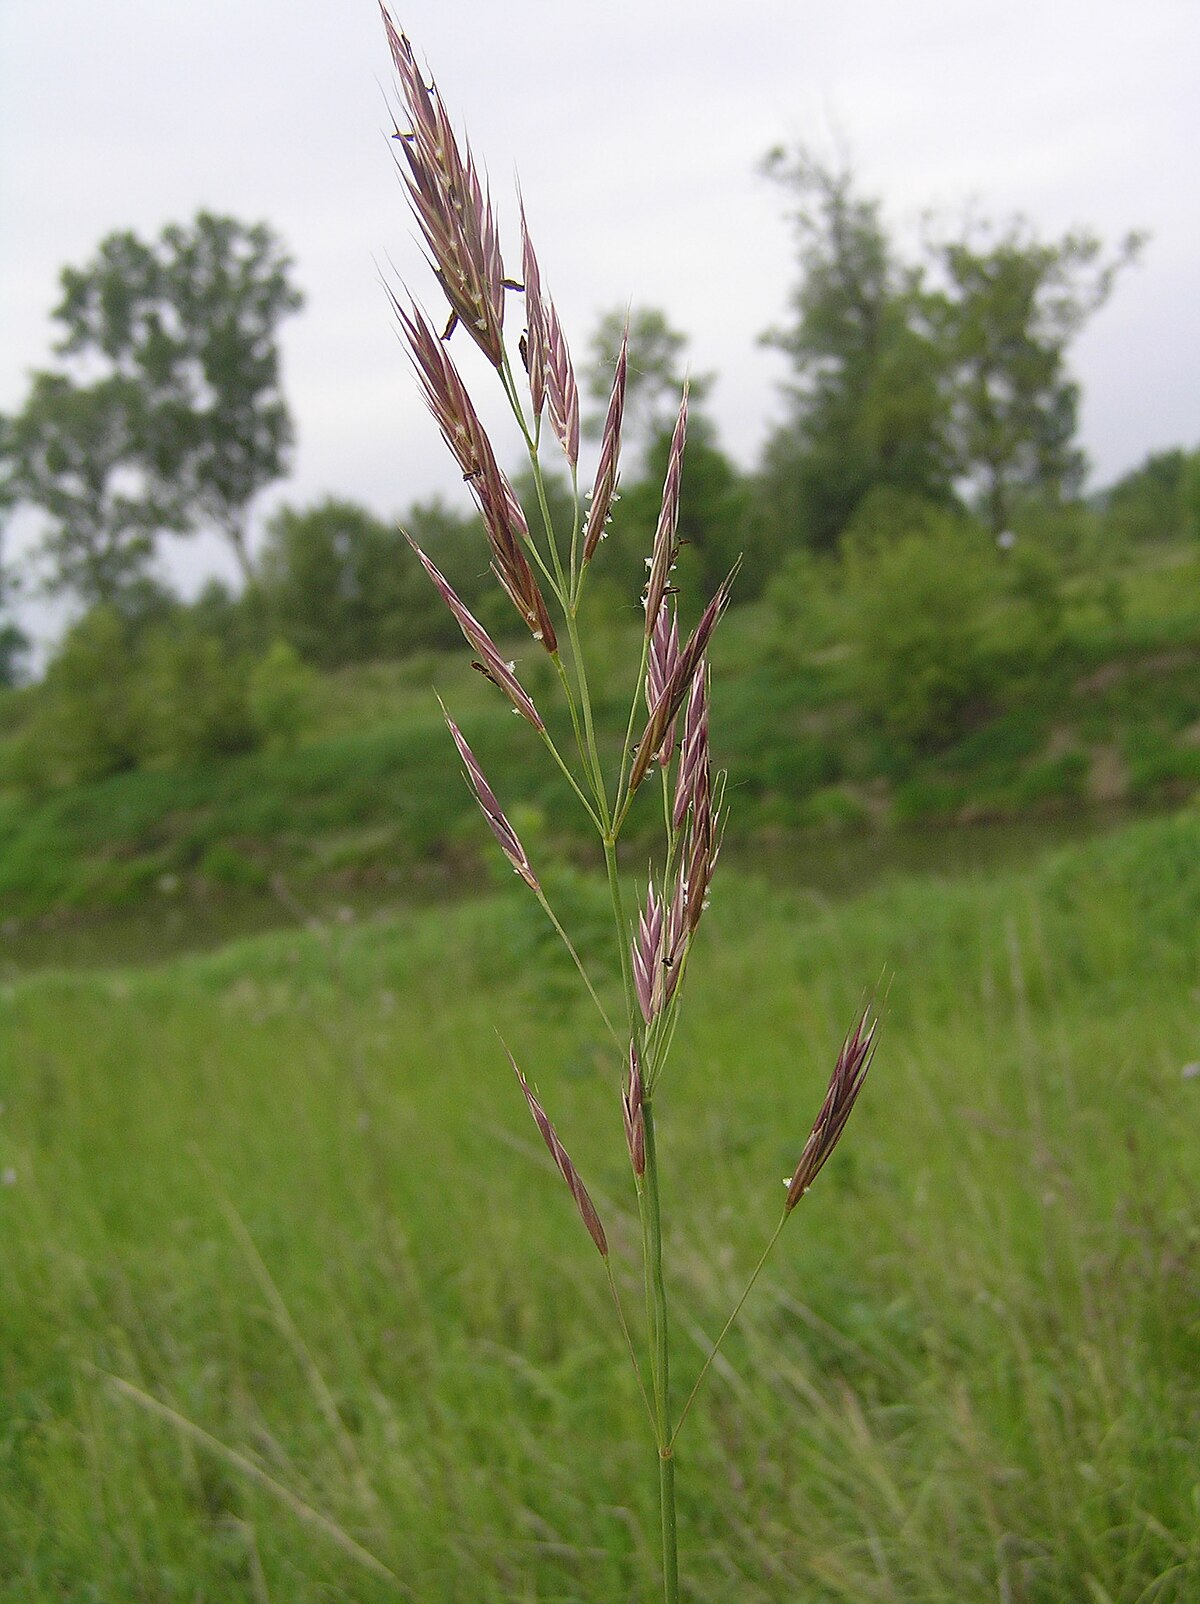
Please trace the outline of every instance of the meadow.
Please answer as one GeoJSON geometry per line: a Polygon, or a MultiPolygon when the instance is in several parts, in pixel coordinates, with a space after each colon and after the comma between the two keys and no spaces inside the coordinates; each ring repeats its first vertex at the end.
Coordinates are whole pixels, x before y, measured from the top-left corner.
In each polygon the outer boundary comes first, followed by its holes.
{"type": "MultiPolygon", "coordinates": [[[[630,1604],[654,1570],[656,1506],[640,1409],[596,1256],[533,1128],[496,1036],[500,1030],[546,1098],[603,1215],[635,1310],[635,1214],[619,1109],[619,1071],[538,911],[508,889],[325,929],[284,930],[150,966],[46,971],[9,980],[0,993],[0,1368],[0,1593],[7,1600],[282,1601],[417,1599],[435,1604],[630,1604]]],[[[686,1387],[770,1230],[843,1033],[873,988],[886,1000],[878,1060],[842,1145],[785,1234],[679,1443],[684,1597],[696,1604],[974,1604],[1185,1604],[1200,1594],[1200,818],[1194,810],[1050,853],[993,876],[891,878],[840,901],[724,864],[687,982],[690,998],[660,1103],[678,1387],[686,1387]]],[[[606,904],[589,875],[562,866],[551,891],[584,949],[599,949],[606,904]]]]}

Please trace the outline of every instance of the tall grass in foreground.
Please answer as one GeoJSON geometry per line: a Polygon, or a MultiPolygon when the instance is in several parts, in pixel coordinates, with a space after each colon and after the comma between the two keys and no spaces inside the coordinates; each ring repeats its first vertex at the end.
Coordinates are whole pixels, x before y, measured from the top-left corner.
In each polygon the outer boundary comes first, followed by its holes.
{"type": "MultiPolygon", "coordinates": [[[[635,1295],[636,1212],[621,1202],[629,1161],[611,1144],[611,1051],[538,909],[513,894],[369,928],[275,936],[150,971],[37,976],[1,993],[0,1265],[0,1596],[19,1604],[90,1598],[246,1604],[419,1599],[425,1604],[630,1604],[654,1558],[655,1497],[637,1446],[643,1408],[550,1161],[506,1077],[480,1074],[502,1030],[532,1066],[561,1066],[557,1109],[608,1229],[622,1295],[635,1295]],[[377,1557],[398,1580],[376,1578],[268,1486],[114,1394],[97,1372],[122,1376],[201,1426],[377,1557]],[[530,1010],[532,965],[562,980],[555,1004],[530,1010]]],[[[707,1405],[690,1419],[689,1475],[680,1486],[691,1555],[681,1593],[696,1604],[1063,1604],[1190,1604],[1200,1589],[1200,1207],[1195,1186],[1200,1078],[1180,1073],[1200,1057],[1200,820],[1130,830],[990,884],[903,882],[833,908],[732,874],[697,964],[663,1161],[677,1369],[698,1368],[756,1251],[762,1173],[782,1175],[795,1156],[784,1134],[797,1083],[821,1073],[813,1048],[856,1001],[861,963],[896,965],[888,1027],[890,1097],[862,1102],[853,1146],[837,1154],[808,1202],[816,1225],[771,1265],[715,1368],[707,1405]]],[[[604,885],[573,885],[578,911],[605,906],[604,885]]]]}
{"type": "Polygon", "coordinates": [[[672,579],[680,547],[679,508],[688,420],[686,385],[672,436],[657,527],[647,565],[639,662],[623,739],[610,773],[598,741],[582,619],[586,585],[617,495],[628,364],[628,331],[618,352],[592,489],[581,494],[579,395],[567,339],[547,291],[521,203],[521,283],[507,278],[490,195],[467,145],[459,143],[436,87],[426,84],[408,40],[383,11],[383,21],[400,88],[405,126],[396,128],[397,162],[434,274],[451,308],[441,339],[415,301],[393,300],[421,391],[478,506],[494,575],[534,640],[549,656],[574,739],[564,752],[516,672],[424,551],[412,547],[475,655],[475,665],[539,738],[599,838],[607,880],[625,1006],[614,1024],[584,960],[548,899],[537,870],[454,718],[442,708],[467,779],[499,847],[561,939],[612,1041],[614,1069],[624,1077],[620,1098],[639,1221],[645,1317],[640,1337],[626,1313],[601,1212],[535,1089],[505,1043],[505,1051],[535,1124],[598,1252],[657,1455],[663,1604],[678,1604],[680,1581],[676,1478],[676,1446],[700,1390],[790,1215],[807,1194],[845,1129],[871,1063],[875,1026],[865,1010],[838,1053],[826,1096],[790,1176],[776,1226],[682,1401],[672,1389],[670,1323],[655,1103],[680,1025],[681,1002],[720,847],[723,779],[712,775],[709,747],[709,643],[728,602],[735,573],[728,575],[685,638],[680,632],[672,579]],[[523,508],[503,470],[447,342],[457,329],[479,349],[502,391],[528,453],[536,506],[523,508]],[[633,922],[626,913],[617,846],[642,787],[660,782],[663,829],[659,856],[633,922]],[[569,471],[573,506],[568,528],[554,526],[543,460],[543,423],[569,471]],[[522,294],[525,326],[517,345],[525,379],[519,381],[504,335],[508,292],[522,294]]]}

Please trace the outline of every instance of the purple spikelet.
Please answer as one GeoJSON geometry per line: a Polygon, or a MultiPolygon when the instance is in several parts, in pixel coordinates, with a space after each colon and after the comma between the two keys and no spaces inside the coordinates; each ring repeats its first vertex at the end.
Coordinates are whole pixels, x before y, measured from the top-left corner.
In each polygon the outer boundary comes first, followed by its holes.
{"type": "Polygon", "coordinates": [[[410,127],[408,131],[397,130],[394,136],[405,159],[401,170],[408,197],[431,257],[433,268],[452,309],[450,329],[460,321],[491,363],[499,370],[503,361],[504,274],[491,200],[480,179],[468,145],[459,145],[436,87],[425,83],[408,40],[381,7],[385,29],[410,127]]]}
{"type": "Polygon", "coordinates": [[[618,355],[611,394],[602,437],[600,456],[586,523],[583,552],[584,563],[589,562],[606,531],[606,525],[616,494],[622,425],[628,369],[628,325],[626,325],[618,355]]]}
{"type": "Polygon", "coordinates": [[[644,599],[647,635],[652,633],[668,586],[669,576],[677,558],[679,546],[677,535],[683,457],[686,440],[688,413],[688,389],[685,383],[678,415],[673,433],[664,485],[661,508],[649,565],[649,572],[644,599]]]}
{"type": "Polygon", "coordinates": [[[532,1115],[551,1155],[571,1192],[584,1224],[602,1257],[608,1259],[608,1246],[605,1231],[586,1188],[552,1125],[506,1045],[505,1050],[518,1080],[532,1115]]]}
{"type": "Polygon", "coordinates": [[[636,1043],[630,1042],[627,1082],[622,1094],[622,1102],[626,1137],[634,1176],[640,1181],[645,1172],[646,1162],[645,1137],[645,1125],[643,1109],[643,1086],[636,1043]]]}
{"type": "Polygon", "coordinates": [[[468,782],[500,848],[516,872],[534,892],[540,892],[540,885],[518,836],[503,811],[466,740],[438,697],[439,704],[465,769],[468,782]]]}
{"type": "Polygon", "coordinates": [[[838,1142],[869,1070],[873,1055],[877,1020],[872,1021],[868,1007],[843,1044],[833,1071],[824,1101],[811,1130],[795,1172],[789,1181],[784,1214],[790,1213],[811,1186],[838,1142]]]}

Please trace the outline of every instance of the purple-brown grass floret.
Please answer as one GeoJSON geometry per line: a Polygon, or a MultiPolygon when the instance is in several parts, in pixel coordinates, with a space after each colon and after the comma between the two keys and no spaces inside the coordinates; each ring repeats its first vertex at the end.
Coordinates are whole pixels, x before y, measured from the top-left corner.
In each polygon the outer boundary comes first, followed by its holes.
{"type": "Polygon", "coordinates": [[[466,776],[482,812],[502,851],[514,870],[535,893],[540,892],[540,884],[519,838],[503,811],[466,740],[439,698],[444,717],[466,771],[466,776]]]}
{"type": "MultiPolygon", "coordinates": [[[[677,620],[670,602],[664,598],[655,627],[649,642],[645,691],[647,710],[653,711],[674,670],[680,655],[677,620]]],[[[674,744],[674,723],[668,728],[656,757],[664,769],[671,760],[674,744]]]]}
{"type": "Polygon", "coordinates": [[[504,660],[484,628],[462,602],[436,566],[406,532],[403,532],[411,547],[448,607],[468,643],[478,655],[474,666],[507,696],[515,710],[541,734],[545,735],[546,727],[533,701],[517,679],[512,664],[504,660]]]}
{"type": "Polygon", "coordinates": [[[602,1257],[608,1259],[607,1239],[601,1222],[584,1184],[552,1125],[506,1045],[505,1050],[522,1089],[531,1113],[554,1160],[569,1187],[585,1226],[602,1257]]]}
{"type": "Polygon", "coordinates": [[[629,782],[631,792],[637,789],[644,779],[688,693],[697,667],[706,650],[714,629],[728,603],[736,569],[736,565],[715,594],[679,655],[678,660],[651,714],[638,747],[629,782]]]}
{"type": "Polygon", "coordinates": [[[659,977],[663,948],[664,922],[664,910],[652,883],[648,887],[645,907],[638,915],[638,930],[631,950],[634,984],[639,1006],[646,1024],[650,1024],[661,1006],[661,983],[659,977]]]}
{"type": "Polygon", "coordinates": [[[580,417],[578,388],[566,340],[553,302],[545,302],[547,354],[546,373],[546,401],[552,425],[573,471],[578,465],[580,434],[580,417]]]}
{"type": "Polygon", "coordinates": [[[643,1107],[643,1086],[636,1044],[631,1041],[629,1051],[629,1062],[627,1083],[622,1093],[622,1101],[626,1138],[635,1177],[640,1180],[645,1172],[646,1162],[645,1139],[645,1125],[643,1107]]]}
{"type": "Polygon", "coordinates": [[[386,33],[411,130],[395,134],[406,162],[402,174],[410,202],[432,259],[433,268],[452,308],[451,325],[460,320],[492,365],[499,369],[503,362],[504,271],[490,198],[480,180],[468,145],[457,142],[436,86],[426,86],[409,42],[381,6],[386,33]]]}
{"type": "Polygon", "coordinates": [[[836,1146],[867,1075],[873,1056],[877,1020],[871,1020],[869,1007],[844,1042],[831,1077],[825,1098],[806,1143],[794,1174],[789,1182],[784,1212],[790,1214],[810,1187],[836,1146]]]}
{"type": "Polygon", "coordinates": [[[682,828],[689,808],[694,806],[700,789],[709,787],[709,763],[708,681],[707,660],[703,659],[698,667],[692,681],[684,727],[679,769],[677,774],[672,820],[675,830],[682,828]]]}
{"type": "Polygon", "coordinates": [[[532,411],[535,419],[540,417],[544,406],[547,338],[545,310],[542,302],[539,265],[528,232],[524,208],[522,199],[520,206],[524,292],[526,308],[526,339],[522,349],[530,387],[532,411]]]}
{"type": "Polygon", "coordinates": [[[520,544],[529,539],[528,528],[516,494],[495,460],[495,455],[452,358],[417,307],[407,311],[393,295],[392,300],[406,336],[425,399],[463,473],[480,510],[491,551],[493,572],[533,635],[553,655],[557,650],[556,635],[542,594],[520,544]]]}
{"type": "Polygon", "coordinates": [[[653,631],[679,549],[677,534],[683,455],[686,441],[688,412],[688,387],[685,383],[671,443],[660,513],[654,540],[644,601],[646,613],[646,630],[648,637],[653,631]]]}
{"type": "Polygon", "coordinates": [[[628,325],[626,325],[617,359],[613,385],[603,431],[599,461],[587,517],[583,550],[583,562],[589,562],[606,531],[606,526],[616,494],[618,475],[621,433],[628,371],[628,325]]]}

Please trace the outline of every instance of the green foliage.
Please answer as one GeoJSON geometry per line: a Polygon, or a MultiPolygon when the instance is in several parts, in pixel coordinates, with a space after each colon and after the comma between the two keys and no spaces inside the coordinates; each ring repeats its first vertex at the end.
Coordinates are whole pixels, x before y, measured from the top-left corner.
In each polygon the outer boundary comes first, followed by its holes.
{"type": "Polygon", "coordinates": [[[291,438],[290,418],[280,388],[276,327],[302,303],[289,278],[291,264],[269,228],[201,212],[190,227],[170,225],[152,245],[125,231],[106,237],[87,266],[62,271],[63,296],[53,315],[63,333],[57,349],[68,359],[68,371],[36,373],[24,405],[0,432],[0,452],[5,464],[5,500],[38,508],[48,520],[43,546],[52,587],[72,591],[86,603],[116,604],[130,582],[142,576],[161,534],[213,526],[230,541],[247,578],[251,571],[246,541],[247,508],[257,492],[285,471],[291,438]]]}
{"type": "Polygon", "coordinates": [[[201,211],[190,225],[170,224],[151,245],[124,231],[105,237],[91,263],[62,273],[63,298],[54,315],[64,331],[60,349],[69,356],[104,362],[140,396],[142,415],[133,455],[173,495],[186,528],[210,524],[229,540],[247,578],[251,571],[246,539],[246,511],[257,492],[285,472],[293,428],[282,392],[276,330],[282,319],[300,308],[303,299],[290,280],[292,263],[271,228],[201,211]]]}
{"type": "Polygon", "coordinates": [[[802,547],[787,554],[774,572],[765,590],[764,599],[778,623],[779,648],[792,664],[800,663],[813,652],[834,646],[846,638],[847,617],[842,564],[828,557],[820,557],[808,547],[802,547]]]}
{"type": "Polygon", "coordinates": [[[314,674],[303,662],[293,646],[286,641],[276,640],[251,670],[247,693],[250,717],[254,728],[268,747],[286,751],[294,748],[311,717],[314,674]]]}
{"type": "Polygon", "coordinates": [[[34,688],[30,717],[14,738],[7,768],[9,780],[37,793],[96,781],[132,768],[174,767],[215,761],[249,751],[260,739],[281,737],[299,718],[298,686],[310,679],[289,648],[282,645],[259,665],[248,652],[231,651],[229,640],[203,628],[204,613],[177,606],[162,606],[161,599],[140,616],[102,605],[91,609],[68,631],[48,667],[43,683],[34,688]]]}
{"type": "Polygon", "coordinates": [[[994,561],[970,530],[931,509],[922,510],[904,533],[895,532],[879,544],[879,530],[893,527],[891,513],[883,523],[864,518],[864,533],[851,528],[848,585],[852,599],[852,630],[857,653],[856,688],[863,710],[900,744],[918,749],[936,748],[953,739],[969,716],[977,716],[996,682],[996,671],[984,648],[984,612],[997,587],[994,561]]]}
{"type": "Polygon", "coordinates": [[[101,605],[90,610],[67,632],[45,675],[33,721],[22,738],[18,769],[23,779],[40,787],[89,781],[135,766],[146,745],[146,708],[130,669],[134,643],[132,626],[113,607],[101,605]]]}
{"type": "Polygon", "coordinates": [[[182,513],[165,488],[154,484],[144,462],[147,398],[137,383],[119,374],[85,386],[62,374],[36,373],[22,410],[7,422],[0,443],[6,463],[8,491],[14,501],[37,508],[48,520],[40,549],[49,562],[48,588],[72,591],[87,604],[117,604],[122,593],[145,573],[159,532],[182,529],[182,513]]]}
{"type": "Polygon", "coordinates": [[[947,287],[932,311],[953,372],[953,436],[960,471],[976,483],[993,536],[1009,528],[1015,496],[1029,486],[1058,495],[1079,489],[1084,459],[1075,444],[1079,388],[1066,372],[1066,347],[1110,295],[1118,271],[1135,257],[1141,241],[1132,234],[1108,261],[1099,238],[1085,232],[1071,233],[1054,242],[1039,241],[1019,219],[1002,229],[980,228],[933,248],[947,287]]]}
{"type": "Polygon", "coordinates": [[[255,733],[247,703],[247,664],[230,656],[220,638],[199,632],[186,617],[147,633],[126,673],[132,695],[143,703],[144,737],[138,756],[143,763],[184,764],[228,756],[248,749],[255,744],[255,733]]]}
{"type": "Polygon", "coordinates": [[[1140,467],[1125,475],[1110,487],[1104,499],[1103,520],[1106,536],[1121,543],[1170,543],[1188,537],[1200,524],[1194,520],[1200,505],[1193,507],[1192,500],[1198,480],[1196,464],[1200,455],[1177,448],[1166,452],[1151,453],[1140,467]]]}
{"type": "MultiPolygon", "coordinates": [[[[453,642],[456,628],[416,561],[399,527],[374,517],[367,509],[345,500],[330,498],[304,511],[283,506],[272,519],[261,563],[261,585],[265,607],[274,627],[306,661],[322,668],[338,667],[346,663],[400,656],[414,649],[453,642]]],[[[411,520],[413,538],[433,548],[429,554],[440,563],[437,519],[444,517],[451,540],[459,531],[457,521],[433,508],[411,520]]]]}
{"type": "Polygon", "coordinates": [[[1009,605],[999,609],[993,628],[997,647],[1019,665],[1022,660],[1032,665],[1040,665],[1057,652],[1063,642],[1066,605],[1061,567],[1050,550],[1019,540],[1003,559],[1003,571],[1009,605]]]}
{"type": "Polygon", "coordinates": [[[765,169],[795,197],[801,277],[792,298],[793,323],[768,337],[793,363],[789,418],[767,444],[760,483],[759,516],[779,533],[778,543],[833,547],[872,488],[884,487],[944,504],[964,485],[977,492],[993,536],[1011,527],[1020,498],[1032,491],[1060,500],[1078,491],[1084,461],[1075,444],[1079,389],[1066,370],[1067,347],[1111,293],[1116,276],[1136,255],[1141,240],[1133,234],[1110,257],[1094,235],[1077,231],[1046,243],[1018,219],[1001,228],[967,227],[960,236],[927,243],[923,261],[904,263],[887,231],[878,202],[857,195],[850,170],[828,168],[802,149],[791,155],[775,150],[765,169]]]}
{"type": "Polygon", "coordinates": [[[876,202],[857,195],[850,171],[827,168],[802,149],[790,156],[778,149],[767,158],[766,172],[792,194],[802,276],[792,298],[793,323],[767,336],[791,360],[795,379],[789,390],[789,418],[767,444],[758,496],[760,516],[778,531],[778,544],[832,549],[872,487],[882,486],[937,501],[949,497],[954,468],[946,437],[948,406],[942,383],[944,356],[923,325],[925,303],[920,273],[899,263],[876,202]]]}

